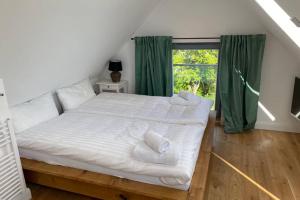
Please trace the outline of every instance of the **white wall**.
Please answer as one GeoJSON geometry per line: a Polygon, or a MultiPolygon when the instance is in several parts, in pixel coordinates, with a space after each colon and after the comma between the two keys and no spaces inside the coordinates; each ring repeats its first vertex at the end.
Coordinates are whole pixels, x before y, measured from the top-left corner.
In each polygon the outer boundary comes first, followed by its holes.
{"type": "Polygon", "coordinates": [[[113,57],[122,61],[123,68],[122,75],[122,79],[124,80],[128,80],[128,92],[131,93],[135,93],[135,54],[134,56],[135,48],[134,41],[128,40],[120,49],[118,53],[113,57]]]}
{"type": "Polygon", "coordinates": [[[159,0],[87,0],[0,0],[0,78],[4,79],[7,94],[10,105],[22,102],[59,87],[70,84],[86,77],[93,75],[93,76],[102,71],[105,64],[117,50],[130,36],[139,26],[152,9],[159,0]]]}
{"type": "MultiPolygon", "coordinates": [[[[258,111],[258,118],[257,127],[264,129],[282,130],[289,131],[300,132],[300,122],[295,119],[289,114],[290,110],[293,86],[293,83],[295,75],[300,75],[300,65],[299,60],[295,58],[291,51],[284,46],[277,38],[270,34],[261,22],[260,17],[255,14],[243,1],[237,0],[188,0],[184,1],[178,0],[162,0],[159,4],[135,33],[136,36],[149,35],[170,35],[176,37],[219,36],[225,34],[244,34],[267,33],[267,40],[264,60],[262,74],[260,102],[277,118],[273,123],[261,109],[258,111]]],[[[128,40],[114,57],[121,59],[124,65],[123,78],[129,80],[130,84],[130,91],[134,93],[134,42],[128,40]]]]}
{"type": "Polygon", "coordinates": [[[275,121],[271,121],[263,111],[259,108],[258,117],[257,128],[277,130],[282,130],[294,132],[300,132],[300,121],[299,121],[290,115],[292,100],[294,81],[295,76],[300,77],[300,64],[296,58],[286,49],[284,45],[279,42],[275,37],[269,36],[266,45],[266,49],[263,63],[261,85],[260,102],[273,114],[276,119],[275,121]]]}

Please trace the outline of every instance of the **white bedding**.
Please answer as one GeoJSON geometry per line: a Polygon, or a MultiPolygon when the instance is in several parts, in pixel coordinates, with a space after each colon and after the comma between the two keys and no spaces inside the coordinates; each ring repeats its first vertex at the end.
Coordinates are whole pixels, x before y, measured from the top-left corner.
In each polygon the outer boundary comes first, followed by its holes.
{"type": "Polygon", "coordinates": [[[104,174],[136,181],[150,184],[163,186],[167,187],[171,187],[177,189],[184,190],[188,190],[190,185],[190,182],[180,185],[174,185],[170,186],[166,184],[161,181],[160,177],[145,175],[138,174],[120,171],[121,170],[115,170],[99,166],[99,165],[92,164],[85,162],[78,161],[67,158],[60,156],[55,156],[42,153],[38,151],[23,149],[24,148],[19,148],[20,154],[21,157],[30,159],[39,160],[45,162],[49,164],[65,166],[86,170],[98,173],[104,174]]]}
{"type": "MultiPolygon", "coordinates": [[[[125,118],[101,114],[95,114],[79,112],[67,112],[58,117],[46,122],[40,124],[23,132],[16,134],[17,142],[20,149],[20,153],[22,156],[22,149],[27,150],[40,152],[40,153],[72,160],[79,162],[111,169],[126,173],[155,177],[159,178],[160,181],[170,187],[180,188],[180,186],[189,184],[193,174],[201,143],[205,127],[201,125],[185,125],[161,123],[156,121],[148,121],[130,118],[125,118]],[[148,128],[161,133],[176,145],[182,152],[177,166],[173,166],[145,163],[134,160],[131,155],[132,149],[141,139],[144,133],[148,128]]],[[[143,97],[137,97],[132,99],[136,105],[147,104],[148,100],[145,101],[143,97]]],[[[133,105],[129,100],[131,97],[125,97],[122,105],[133,105]]],[[[34,159],[47,162],[47,158],[39,157],[34,159]]],[[[120,98],[114,101],[120,101],[120,98]]],[[[164,106],[158,103],[157,105],[164,106]]],[[[95,97],[92,102],[96,99],[95,97]]]]}
{"type": "Polygon", "coordinates": [[[179,124],[200,124],[205,127],[207,123],[210,110],[213,103],[211,100],[203,99],[202,97],[200,104],[196,106],[192,106],[174,105],[170,103],[170,97],[155,97],[151,96],[139,95],[120,93],[102,93],[97,96],[81,105],[76,109],[75,109],[70,112],[80,112],[102,114],[111,115],[129,118],[135,118],[154,121],[179,124]]]}

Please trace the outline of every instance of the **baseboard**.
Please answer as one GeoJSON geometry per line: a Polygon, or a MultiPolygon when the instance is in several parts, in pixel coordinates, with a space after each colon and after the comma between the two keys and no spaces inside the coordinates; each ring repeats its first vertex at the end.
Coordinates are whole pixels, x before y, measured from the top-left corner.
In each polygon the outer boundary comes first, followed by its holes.
{"type": "Polygon", "coordinates": [[[260,122],[256,122],[256,124],[255,128],[257,129],[270,130],[286,132],[300,133],[300,124],[299,122],[299,126],[292,125],[288,124],[280,123],[276,123],[260,122]]]}

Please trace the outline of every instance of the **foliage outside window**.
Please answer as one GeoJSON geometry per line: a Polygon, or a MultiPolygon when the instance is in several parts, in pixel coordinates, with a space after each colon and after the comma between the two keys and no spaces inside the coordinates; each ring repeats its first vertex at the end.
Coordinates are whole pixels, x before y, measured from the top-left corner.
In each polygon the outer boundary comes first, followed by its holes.
{"type": "Polygon", "coordinates": [[[212,49],[190,50],[184,50],[174,49],[173,52],[173,64],[174,86],[174,93],[177,94],[182,90],[186,90],[191,92],[196,95],[202,96],[210,99],[215,100],[216,94],[217,69],[218,59],[218,50],[212,49]]]}

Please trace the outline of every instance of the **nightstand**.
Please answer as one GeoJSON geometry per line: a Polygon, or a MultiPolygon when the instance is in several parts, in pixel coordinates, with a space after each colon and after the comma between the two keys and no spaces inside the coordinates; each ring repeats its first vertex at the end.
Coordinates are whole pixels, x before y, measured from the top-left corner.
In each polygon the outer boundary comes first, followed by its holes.
{"type": "Polygon", "coordinates": [[[102,92],[112,92],[121,93],[119,92],[127,93],[128,91],[128,81],[124,80],[122,80],[119,82],[114,82],[108,80],[102,81],[96,83],[99,87],[100,94],[102,92]]]}

